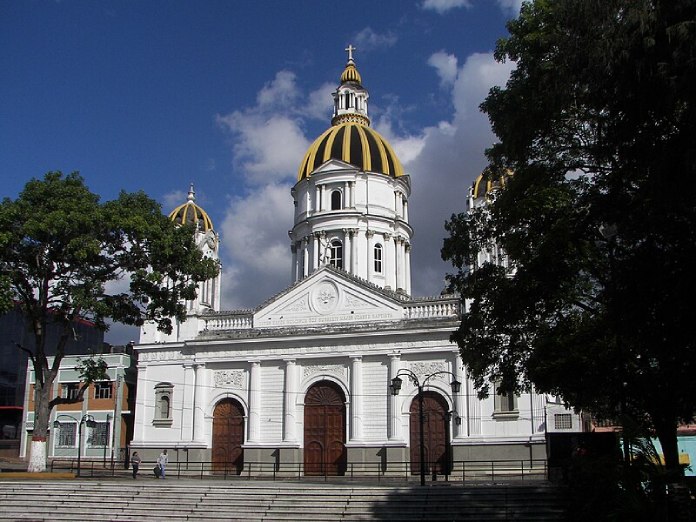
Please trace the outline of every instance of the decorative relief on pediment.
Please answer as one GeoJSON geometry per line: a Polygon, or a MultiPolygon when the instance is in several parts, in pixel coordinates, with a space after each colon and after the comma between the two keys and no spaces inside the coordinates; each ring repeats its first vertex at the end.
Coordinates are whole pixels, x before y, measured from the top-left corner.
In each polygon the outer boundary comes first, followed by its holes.
{"type": "Polygon", "coordinates": [[[306,312],[310,310],[309,303],[309,297],[307,293],[296,300],[280,310],[280,311],[289,313],[294,312],[306,312]]]}
{"type": "Polygon", "coordinates": [[[344,365],[336,364],[327,364],[323,365],[311,365],[303,367],[303,372],[304,378],[306,378],[319,373],[327,373],[332,374],[343,377],[345,376],[346,369],[344,365]]]}
{"type": "MultiPolygon", "coordinates": [[[[448,371],[445,361],[429,361],[427,362],[414,362],[410,364],[410,370],[415,374],[416,374],[421,382],[428,376],[438,372],[448,371]]],[[[429,380],[441,380],[448,381],[450,376],[444,373],[439,375],[434,376],[429,380]]]]}
{"type": "Polygon", "coordinates": [[[316,312],[320,314],[325,315],[332,313],[337,307],[339,299],[339,291],[335,284],[330,281],[326,280],[319,283],[311,292],[311,303],[316,312]]]}
{"type": "Polygon", "coordinates": [[[219,370],[214,372],[214,385],[218,388],[244,388],[245,376],[246,372],[243,370],[219,370]]]}
{"type": "Polygon", "coordinates": [[[346,294],[344,300],[347,308],[355,310],[356,309],[361,309],[372,308],[373,306],[369,303],[357,296],[347,293],[346,294]]]}

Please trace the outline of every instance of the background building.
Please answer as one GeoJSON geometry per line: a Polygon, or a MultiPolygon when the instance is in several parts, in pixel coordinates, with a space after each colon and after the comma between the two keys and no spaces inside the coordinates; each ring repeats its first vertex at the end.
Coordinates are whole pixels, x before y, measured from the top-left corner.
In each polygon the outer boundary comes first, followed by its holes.
{"type": "MultiPolygon", "coordinates": [[[[20,451],[21,427],[25,409],[25,388],[28,362],[28,354],[17,347],[22,346],[34,350],[34,338],[30,330],[30,325],[19,308],[14,309],[0,316],[0,456],[13,458],[18,456],[20,451]]],[[[67,343],[65,349],[66,354],[87,354],[104,349],[103,332],[99,330],[90,322],[82,320],[75,323],[75,334],[67,343]]],[[[46,355],[55,355],[51,348],[57,345],[59,334],[58,327],[49,323],[46,342],[46,355]]]]}
{"type": "MultiPolygon", "coordinates": [[[[99,355],[107,364],[108,380],[93,383],[86,391],[81,402],[57,405],[51,412],[50,423],[50,436],[47,447],[47,457],[52,458],[77,458],[78,452],[80,421],[90,419],[96,423],[95,427],[83,426],[81,456],[87,460],[97,460],[123,462],[127,455],[127,447],[132,435],[133,428],[136,374],[132,346],[109,347],[111,352],[99,355]],[[55,420],[60,423],[60,427],[54,427],[55,420]]],[[[66,356],[61,362],[58,376],[54,384],[53,395],[66,398],[77,396],[81,383],[75,367],[79,364],[79,356],[66,356]]],[[[34,410],[33,392],[34,382],[34,371],[30,368],[25,375],[27,392],[25,398],[23,423],[25,430],[21,442],[20,457],[27,457],[33,428],[34,410]]]]}

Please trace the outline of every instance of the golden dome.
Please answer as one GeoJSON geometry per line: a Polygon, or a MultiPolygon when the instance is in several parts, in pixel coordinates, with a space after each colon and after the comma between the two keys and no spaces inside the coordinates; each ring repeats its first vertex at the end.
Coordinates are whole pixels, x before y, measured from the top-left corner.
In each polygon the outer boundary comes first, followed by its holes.
{"type": "Polygon", "coordinates": [[[348,163],[363,171],[377,173],[397,177],[404,175],[403,168],[391,146],[378,132],[360,122],[354,121],[345,121],[330,128],[317,138],[309,148],[301,163],[298,174],[298,181],[310,177],[311,173],[328,160],[335,159],[348,163]]]}
{"type": "Polygon", "coordinates": [[[475,180],[472,186],[472,195],[474,199],[487,196],[496,190],[505,186],[508,177],[512,175],[512,172],[508,170],[503,174],[495,174],[488,166],[475,180]]]}
{"type": "Polygon", "coordinates": [[[341,84],[348,82],[354,82],[360,85],[362,84],[361,76],[356,67],[353,61],[349,61],[340,78],[341,84]]]}
{"type": "Polygon", "coordinates": [[[187,198],[187,202],[175,208],[169,215],[169,219],[179,225],[188,225],[193,224],[197,230],[204,232],[213,231],[213,225],[212,221],[206,212],[199,206],[195,204],[195,193],[193,189],[193,185],[191,185],[187,198]]]}

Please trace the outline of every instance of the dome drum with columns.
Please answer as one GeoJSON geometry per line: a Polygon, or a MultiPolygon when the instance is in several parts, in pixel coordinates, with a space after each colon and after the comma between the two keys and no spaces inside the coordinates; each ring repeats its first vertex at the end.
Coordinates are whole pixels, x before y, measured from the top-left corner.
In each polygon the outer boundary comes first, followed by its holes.
{"type": "Polygon", "coordinates": [[[348,46],[349,58],[334,96],[334,114],[331,126],[312,143],[301,162],[297,183],[292,191],[295,207],[295,225],[289,233],[293,258],[293,281],[299,281],[324,265],[330,264],[380,287],[410,294],[410,247],[413,231],[408,222],[408,200],[411,188],[410,181],[392,147],[378,132],[371,128],[367,108],[368,95],[352,56],[353,46],[348,46]]]}

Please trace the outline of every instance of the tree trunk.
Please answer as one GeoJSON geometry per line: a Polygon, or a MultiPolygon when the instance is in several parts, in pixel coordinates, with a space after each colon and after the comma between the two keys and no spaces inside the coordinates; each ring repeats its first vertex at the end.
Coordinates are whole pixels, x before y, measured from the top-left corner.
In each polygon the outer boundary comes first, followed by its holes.
{"type": "Polygon", "coordinates": [[[30,457],[27,470],[30,472],[42,472],[46,471],[48,427],[51,409],[49,405],[53,382],[50,377],[41,384],[35,377],[35,391],[34,426],[31,443],[30,452],[30,457]]]}
{"type": "Polygon", "coordinates": [[[679,463],[679,456],[677,438],[677,421],[664,420],[659,422],[655,422],[656,433],[661,445],[667,471],[669,482],[678,482],[683,476],[683,470],[679,463]]]}

